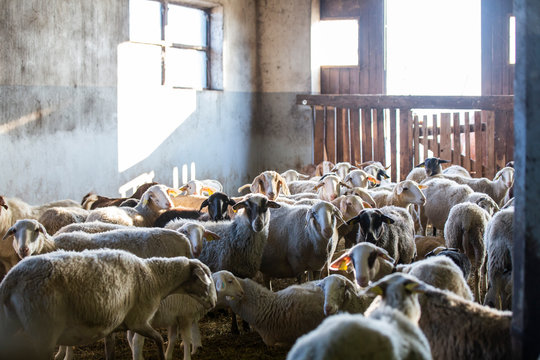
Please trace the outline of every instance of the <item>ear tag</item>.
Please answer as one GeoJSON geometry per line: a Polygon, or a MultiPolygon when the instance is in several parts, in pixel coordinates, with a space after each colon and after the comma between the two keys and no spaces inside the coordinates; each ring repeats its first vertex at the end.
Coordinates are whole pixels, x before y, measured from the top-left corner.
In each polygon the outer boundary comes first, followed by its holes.
{"type": "Polygon", "coordinates": [[[369,291],[377,295],[381,295],[381,296],[383,295],[383,291],[381,287],[377,286],[371,287],[369,291]]]}
{"type": "Polygon", "coordinates": [[[224,290],[225,288],[225,284],[221,279],[217,281],[216,285],[216,289],[219,291],[224,290]]]}
{"type": "Polygon", "coordinates": [[[143,205],[146,206],[148,202],[148,200],[146,197],[143,201],[143,205]]]}

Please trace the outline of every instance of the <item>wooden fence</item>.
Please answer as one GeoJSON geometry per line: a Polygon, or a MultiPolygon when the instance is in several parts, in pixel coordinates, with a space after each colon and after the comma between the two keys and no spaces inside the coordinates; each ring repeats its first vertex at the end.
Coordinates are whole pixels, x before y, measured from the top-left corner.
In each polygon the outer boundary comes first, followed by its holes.
{"type": "Polygon", "coordinates": [[[513,96],[456,97],[452,96],[396,96],[374,95],[312,95],[298,94],[296,104],[311,106],[313,113],[313,162],[318,163],[323,160],[329,160],[333,162],[346,161],[358,163],[370,160],[380,161],[387,166],[391,165],[391,177],[393,181],[403,180],[413,167],[428,157],[435,156],[465,167],[477,177],[484,176],[490,178],[509,161],[513,159],[514,142],[513,125],[513,96]]]}

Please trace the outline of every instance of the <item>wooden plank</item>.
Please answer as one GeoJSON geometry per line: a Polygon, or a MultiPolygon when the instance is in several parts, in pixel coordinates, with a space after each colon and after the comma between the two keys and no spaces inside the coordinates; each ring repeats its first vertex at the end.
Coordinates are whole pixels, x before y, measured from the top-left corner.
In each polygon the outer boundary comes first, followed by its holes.
{"type": "MultiPolygon", "coordinates": [[[[296,104],[303,105],[321,105],[352,108],[362,108],[366,107],[375,108],[411,108],[434,109],[454,109],[467,110],[471,109],[496,110],[513,110],[514,97],[510,95],[492,96],[399,96],[377,95],[360,95],[356,94],[342,95],[324,95],[298,94],[296,98],[296,104]]],[[[362,73],[360,80],[360,88],[362,88],[362,73]]]]}
{"type": "Polygon", "coordinates": [[[400,130],[399,128],[400,136],[400,160],[399,181],[404,180],[412,168],[412,160],[411,156],[412,152],[411,144],[412,140],[412,117],[411,113],[409,109],[400,109],[400,130]]]}
{"type": "Polygon", "coordinates": [[[326,149],[329,161],[336,162],[336,137],[335,130],[336,132],[335,121],[335,108],[327,107],[326,110],[326,149]]]}
{"type": "Polygon", "coordinates": [[[440,147],[441,149],[440,142],[440,135],[441,131],[440,130],[440,125],[439,123],[437,114],[433,114],[433,145],[434,143],[433,150],[433,157],[440,157],[440,147]]]}
{"type": "Polygon", "coordinates": [[[323,20],[348,19],[355,19],[365,12],[368,5],[366,1],[350,0],[320,0],[320,19],[323,20]]]}
{"type": "Polygon", "coordinates": [[[465,156],[463,164],[463,166],[470,172],[474,170],[471,167],[471,142],[470,121],[470,113],[466,111],[464,119],[464,125],[465,139],[464,137],[465,145],[465,156]]]}
{"type": "Polygon", "coordinates": [[[376,109],[372,109],[372,132],[373,160],[378,161],[382,161],[380,162],[384,164],[384,162],[377,156],[379,155],[377,150],[379,145],[379,142],[381,142],[381,140],[379,137],[377,118],[377,111],[376,109]]]}
{"type": "Polygon", "coordinates": [[[340,68],[339,71],[339,86],[338,93],[341,94],[350,94],[350,70],[347,68],[340,68]]]}
{"type": "Polygon", "coordinates": [[[388,166],[386,163],[386,144],[384,132],[385,128],[384,115],[385,109],[376,109],[375,123],[376,125],[376,131],[373,132],[377,134],[377,141],[374,145],[375,159],[376,161],[380,161],[383,165],[388,166]]]}
{"type": "Polygon", "coordinates": [[[372,133],[371,128],[372,126],[371,109],[362,109],[362,129],[361,127],[362,135],[362,162],[373,160],[372,145],[372,133]]]}
{"type": "Polygon", "coordinates": [[[451,115],[448,113],[441,113],[440,137],[440,150],[439,157],[442,159],[452,161],[451,148],[451,115]]]}
{"type": "Polygon", "coordinates": [[[329,94],[330,92],[330,68],[321,67],[321,94],[329,94]]]}
{"type": "MultiPolygon", "coordinates": [[[[339,68],[330,68],[329,85],[329,90],[330,94],[339,94],[339,90],[340,70],[339,68]]],[[[347,107],[342,104],[343,105],[336,105],[335,107],[339,108],[340,107],[347,107]]]]}
{"type": "Polygon", "coordinates": [[[367,93],[372,94],[382,94],[386,93],[386,86],[384,66],[384,54],[385,50],[384,31],[385,26],[384,22],[385,18],[384,13],[385,1],[375,0],[370,0],[369,15],[369,58],[369,88],[367,93]]]}
{"type": "Polygon", "coordinates": [[[359,110],[355,109],[350,110],[351,134],[351,153],[352,151],[351,159],[351,163],[355,164],[362,162],[361,155],[360,130],[360,117],[359,110]]]}
{"type": "MultiPolygon", "coordinates": [[[[424,160],[429,157],[428,156],[428,148],[429,150],[428,141],[428,131],[429,133],[428,124],[428,117],[429,116],[425,115],[423,117],[423,121],[422,128],[424,131],[423,140],[422,145],[423,143],[423,155],[424,155],[422,160],[424,160]]],[[[419,164],[417,162],[415,165],[419,164]]]]}
{"type": "Polygon", "coordinates": [[[397,118],[396,109],[390,109],[390,136],[391,158],[391,166],[392,164],[391,173],[391,182],[397,182],[398,176],[397,167],[398,169],[397,154],[397,128],[396,130],[397,118]]]}
{"type": "Polygon", "coordinates": [[[325,147],[324,138],[324,129],[325,125],[324,112],[324,108],[316,108],[314,114],[315,112],[314,142],[313,147],[314,164],[318,164],[324,160],[324,145],[325,147]]]}
{"type": "Polygon", "coordinates": [[[500,111],[496,111],[494,114],[495,117],[494,122],[494,147],[490,148],[494,153],[494,176],[496,172],[504,167],[507,161],[506,158],[506,143],[508,135],[507,118],[505,112],[500,111]]]}
{"type": "Polygon", "coordinates": [[[413,164],[417,164],[420,163],[419,159],[420,151],[419,147],[420,143],[420,139],[419,135],[420,131],[419,126],[419,122],[418,115],[415,115],[413,120],[414,124],[413,131],[413,140],[412,144],[414,153],[413,162],[413,164]]]}
{"type": "Polygon", "coordinates": [[[474,115],[475,129],[475,162],[475,177],[483,177],[483,165],[484,161],[483,150],[483,141],[482,122],[482,118],[481,111],[475,111],[474,115]]]}
{"type": "Polygon", "coordinates": [[[492,111],[483,111],[484,118],[484,122],[486,122],[486,140],[484,150],[484,155],[486,158],[486,171],[483,176],[489,178],[493,178],[495,174],[495,153],[494,149],[495,143],[495,113],[492,111]]]}
{"type": "Polygon", "coordinates": [[[352,67],[349,71],[349,86],[350,94],[358,94],[359,92],[360,87],[359,78],[359,68],[357,67],[352,67]]]}
{"type": "Polygon", "coordinates": [[[460,120],[460,114],[458,113],[454,113],[453,116],[453,152],[452,163],[458,165],[462,165],[461,156],[462,151],[461,150],[461,143],[460,120]]]}
{"type": "Polygon", "coordinates": [[[514,160],[514,151],[515,147],[514,140],[515,139],[514,134],[514,113],[510,111],[506,111],[507,117],[507,123],[508,129],[507,127],[506,142],[507,140],[506,158],[507,162],[510,161],[514,160]]]}

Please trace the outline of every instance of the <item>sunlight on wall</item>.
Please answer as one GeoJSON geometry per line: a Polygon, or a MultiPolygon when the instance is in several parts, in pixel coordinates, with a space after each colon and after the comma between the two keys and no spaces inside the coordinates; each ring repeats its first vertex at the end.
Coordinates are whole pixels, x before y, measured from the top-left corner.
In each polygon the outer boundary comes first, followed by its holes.
{"type": "Polygon", "coordinates": [[[480,0],[387,0],[387,94],[392,95],[481,95],[481,27],[480,0]]]}
{"type": "Polygon", "coordinates": [[[118,46],[118,171],[122,172],[142,161],[150,155],[196,110],[196,91],[189,89],[174,89],[161,85],[161,50],[159,46],[125,42],[118,46]]]}
{"type": "Polygon", "coordinates": [[[328,65],[343,66],[347,65],[354,66],[358,65],[358,24],[357,20],[330,20],[326,21],[321,21],[317,22],[312,25],[312,41],[311,43],[314,48],[312,50],[312,60],[315,66],[323,66],[328,65]]]}

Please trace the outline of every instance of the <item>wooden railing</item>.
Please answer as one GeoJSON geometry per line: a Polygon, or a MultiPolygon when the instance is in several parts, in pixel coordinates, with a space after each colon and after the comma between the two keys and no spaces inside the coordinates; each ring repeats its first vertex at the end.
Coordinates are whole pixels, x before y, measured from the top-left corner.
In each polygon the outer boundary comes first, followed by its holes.
{"type": "Polygon", "coordinates": [[[483,176],[492,178],[498,170],[513,158],[514,145],[513,124],[513,96],[482,96],[478,97],[436,96],[339,95],[318,95],[298,94],[296,104],[311,106],[313,113],[313,162],[318,163],[323,160],[329,160],[333,162],[346,161],[358,163],[370,160],[380,161],[387,166],[391,165],[391,176],[393,181],[403,180],[413,167],[428,157],[436,156],[465,167],[477,177],[483,176]]]}

